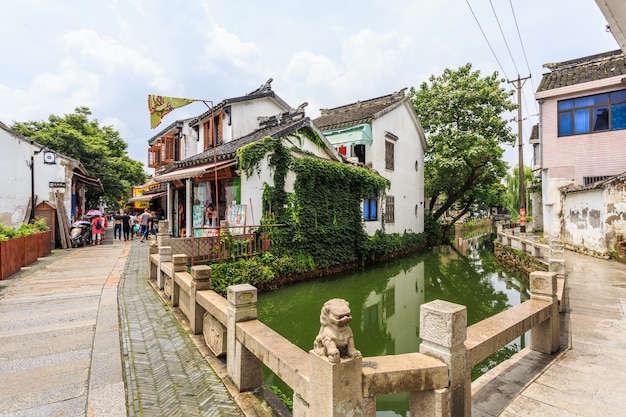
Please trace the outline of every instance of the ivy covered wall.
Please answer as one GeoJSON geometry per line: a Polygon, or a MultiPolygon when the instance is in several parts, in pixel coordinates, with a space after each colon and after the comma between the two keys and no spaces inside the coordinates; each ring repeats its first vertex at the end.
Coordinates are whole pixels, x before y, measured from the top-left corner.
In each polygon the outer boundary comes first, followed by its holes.
{"type": "Polygon", "coordinates": [[[263,219],[266,224],[285,223],[286,227],[272,229],[271,234],[273,251],[278,254],[287,254],[300,258],[304,257],[316,268],[320,269],[362,260],[366,255],[369,238],[365,232],[362,220],[361,201],[375,192],[383,199],[390,182],[367,169],[313,157],[300,146],[305,139],[324,147],[323,142],[311,128],[304,128],[288,139],[276,139],[268,137],[238,149],[237,156],[239,170],[249,176],[260,169],[260,162],[266,158],[273,173],[273,184],[266,183],[263,195],[263,219]],[[285,178],[291,170],[296,176],[293,190],[285,190],[285,178]]]}

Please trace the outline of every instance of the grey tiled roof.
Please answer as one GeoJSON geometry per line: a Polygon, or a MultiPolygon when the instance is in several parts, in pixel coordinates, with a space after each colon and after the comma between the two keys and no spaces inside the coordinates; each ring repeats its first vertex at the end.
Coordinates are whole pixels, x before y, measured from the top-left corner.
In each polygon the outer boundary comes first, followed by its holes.
{"type": "Polygon", "coordinates": [[[537,92],[589,82],[626,74],[626,57],[621,50],[617,50],[577,59],[556,63],[544,64],[543,66],[551,71],[542,75],[542,79],[538,88],[537,92]]]}
{"type": "Polygon", "coordinates": [[[330,109],[321,109],[321,116],[313,120],[315,125],[324,131],[348,127],[371,122],[377,113],[391,106],[408,99],[404,95],[405,88],[397,92],[384,96],[354,103],[330,109]]]}
{"type": "Polygon", "coordinates": [[[173,122],[169,125],[161,130],[160,132],[156,134],[148,140],[148,145],[152,146],[156,140],[160,139],[161,137],[165,135],[172,130],[176,128],[180,129],[183,127],[184,123],[192,120],[194,118],[186,118],[188,119],[177,120],[173,122]]]}
{"type": "Polygon", "coordinates": [[[222,109],[232,104],[246,101],[250,101],[266,97],[271,97],[279,103],[287,110],[291,107],[271,89],[271,84],[273,80],[271,77],[267,82],[255,90],[243,96],[225,99],[221,102],[213,106],[213,109],[208,110],[193,120],[190,121],[190,125],[193,126],[197,125],[200,121],[210,116],[212,112],[216,114],[222,109]]]}
{"type": "Polygon", "coordinates": [[[559,190],[564,193],[573,193],[577,192],[590,190],[595,189],[603,189],[612,184],[616,182],[622,182],[626,181],[626,172],[613,176],[611,176],[603,180],[595,182],[591,184],[585,185],[568,185],[560,187],[559,190]]]}
{"type": "Polygon", "coordinates": [[[297,120],[294,120],[274,126],[256,130],[250,134],[220,145],[215,148],[209,148],[203,152],[178,162],[174,164],[161,174],[184,168],[206,164],[213,163],[214,159],[218,162],[233,159],[238,148],[250,143],[259,141],[267,136],[278,138],[284,137],[306,126],[311,126],[311,121],[309,117],[304,117],[297,120]]]}

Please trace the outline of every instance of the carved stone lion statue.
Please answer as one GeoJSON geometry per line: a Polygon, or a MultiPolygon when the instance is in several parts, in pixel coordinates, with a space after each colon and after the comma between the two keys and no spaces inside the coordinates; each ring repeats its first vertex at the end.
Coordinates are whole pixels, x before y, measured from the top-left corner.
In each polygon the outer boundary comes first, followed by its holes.
{"type": "Polygon", "coordinates": [[[339,363],[342,358],[361,358],[361,353],[355,349],[353,334],[349,325],[352,319],[349,304],[346,300],[336,298],[327,301],[323,306],[321,310],[320,320],[321,326],[319,333],[314,342],[314,352],[321,357],[326,357],[330,363],[339,363]]]}

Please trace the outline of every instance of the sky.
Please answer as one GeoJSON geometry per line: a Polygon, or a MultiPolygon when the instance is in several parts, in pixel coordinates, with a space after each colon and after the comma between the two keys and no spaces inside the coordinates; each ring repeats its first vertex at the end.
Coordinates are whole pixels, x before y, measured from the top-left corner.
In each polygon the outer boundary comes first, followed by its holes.
{"type": "MultiPolygon", "coordinates": [[[[469,63],[487,77],[497,70],[506,89],[514,89],[513,79],[529,77],[522,89],[524,162],[530,166],[531,150],[528,140],[532,124],[539,122],[534,95],[547,63],[560,62],[618,49],[614,36],[606,30],[606,21],[594,0],[321,0],[313,2],[296,0],[230,1],[198,0],[60,0],[0,0],[0,121],[8,125],[14,122],[43,121],[53,114],[59,116],[72,113],[76,107],[87,106],[101,125],[114,127],[128,144],[128,156],[147,164],[148,140],[175,120],[196,116],[208,110],[200,101],[172,111],[155,130],[150,128],[147,104],[148,94],[209,100],[216,104],[227,98],[243,96],[273,78],[272,89],[293,108],[307,101],[306,115],[314,119],[322,108],[330,108],[386,95],[404,88],[418,87],[430,77],[469,63]]],[[[518,147],[506,147],[505,159],[511,167],[518,164],[518,147]]]]}

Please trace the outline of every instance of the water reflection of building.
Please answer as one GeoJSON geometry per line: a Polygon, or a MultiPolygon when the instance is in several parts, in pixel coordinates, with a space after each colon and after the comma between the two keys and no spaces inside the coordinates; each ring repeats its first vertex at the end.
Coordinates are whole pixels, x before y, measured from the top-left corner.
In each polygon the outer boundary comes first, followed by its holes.
{"type": "Polygon", "coordinates": [[[384,337],[387,341],[383,351],[377,353],[377,355],[386,355],[418,351],[419,345],[418,331],[419,325],[419,313],[420,307],[425,301],[424,268],[424,262],[421,262],[406,271],[402,271],[388,281],[385,289],[381,292],[372,291],[366,298],[364,304],[362,325],[364,333],[372,337],[384,337]]]}

